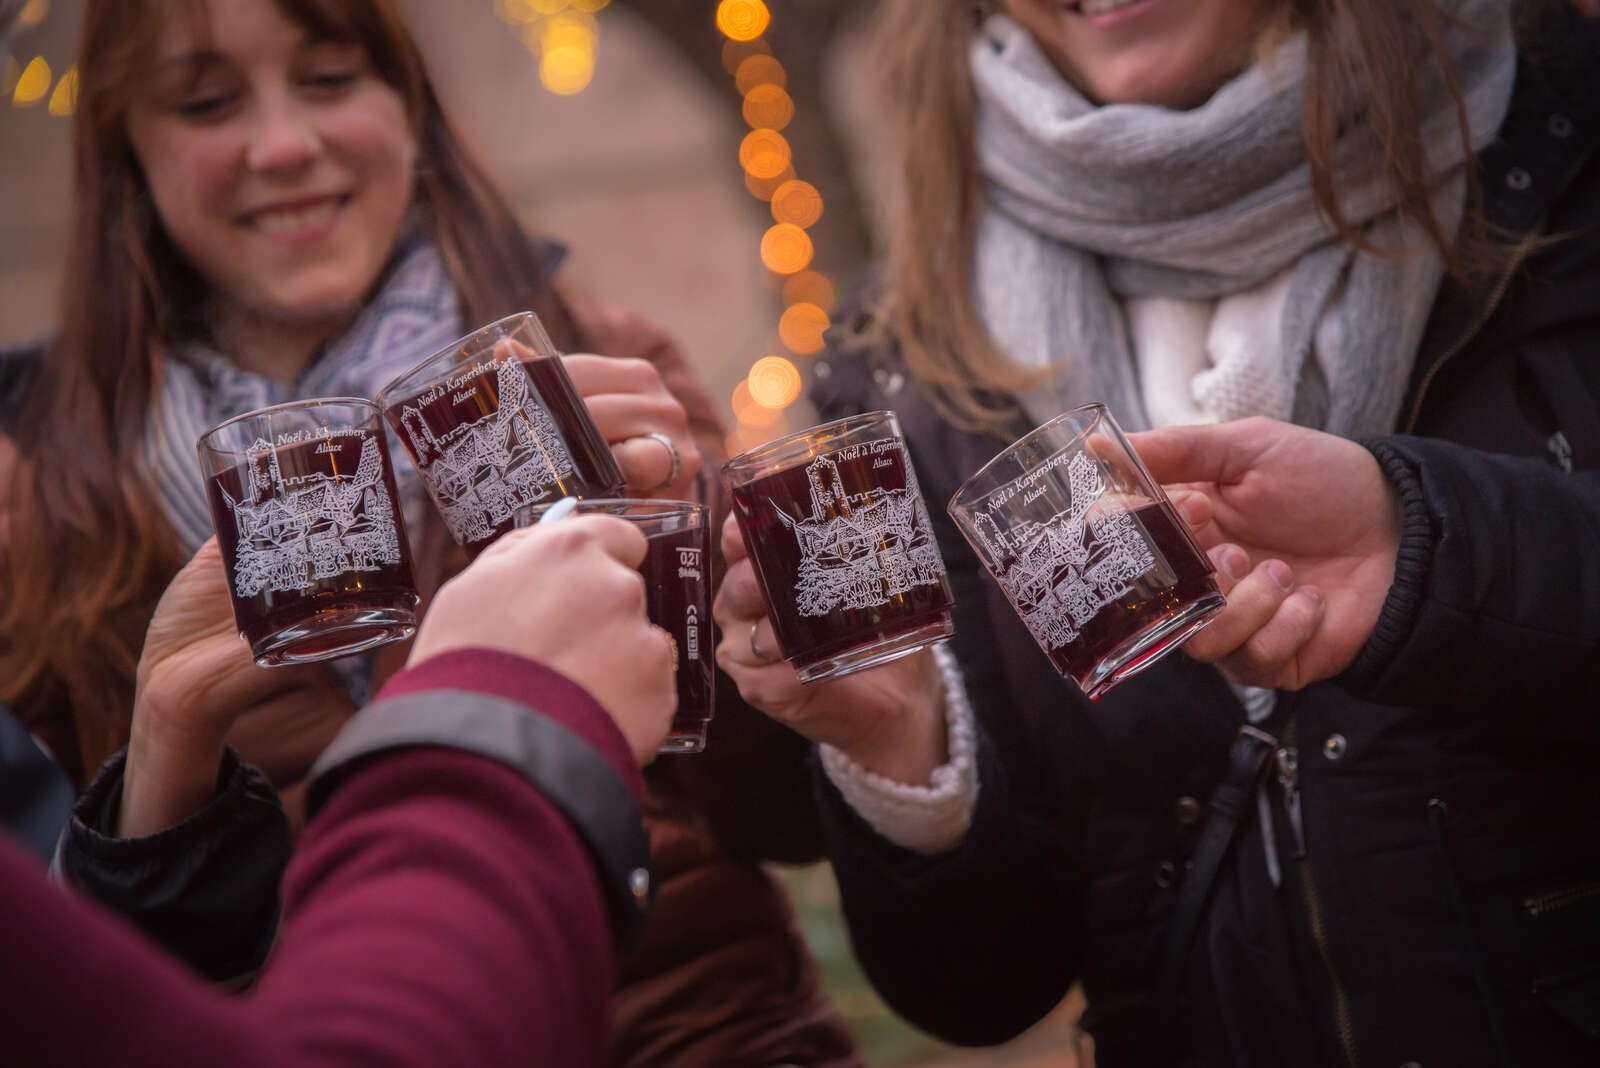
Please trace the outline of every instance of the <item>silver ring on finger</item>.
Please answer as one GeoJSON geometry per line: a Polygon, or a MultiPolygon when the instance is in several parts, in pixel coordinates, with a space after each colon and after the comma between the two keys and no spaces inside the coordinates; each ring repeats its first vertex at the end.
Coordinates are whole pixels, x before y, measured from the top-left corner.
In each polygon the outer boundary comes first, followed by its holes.
{"type": "Polygon", "coordinates": [[[639,438],[653,440],[663,446],[667,451],[670,463],[670,469],[668,475],[658,484],[645,492],[654,493],[674,484],[679,480],[682,470],[682,460],[680,452],[670,437],[663,433],[655,431],[649,431],[636,436],[639,438]]]}
{"type": "Polygon", "coordinates": [[[759,661],[766,663],[774,663],[780,658],[768,653],[759,647],[757,639],[759,620],[751,624],[749,636],[749,645],[752,655],[759,661]]]}

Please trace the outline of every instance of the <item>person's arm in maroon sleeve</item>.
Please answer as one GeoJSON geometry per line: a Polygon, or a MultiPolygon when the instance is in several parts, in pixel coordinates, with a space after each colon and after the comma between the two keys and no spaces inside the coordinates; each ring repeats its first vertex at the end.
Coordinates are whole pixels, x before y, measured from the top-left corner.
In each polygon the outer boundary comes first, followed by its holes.
{"type": "Polygon", "coordinates": [[[53,891],[6,845],[0,849],[0,1017],[9,1053],[31,1065],[342,1065],[587,1064],[602,1059],[613,955],[603,890],[617,871],[629,872],[622,896],[644,896],[614,833],[622,811],[637,829],[638,763],[655,750],[670,720],[673,692],[667,643],[645,620],[637,565],[644,541],[629,525],[597,516],[509,535],[439,594],[413,650],[414,665],[351,723],[321,763],[312,789],[318,809],[287,876],[283,936],[256,993],[242,1000],[216,994],[115,921],[53,891]],[[426,707],[436,715],[426,738],[415,713],[426,707]],[[537,582],[555,572],[562,583],[537,582]]]}

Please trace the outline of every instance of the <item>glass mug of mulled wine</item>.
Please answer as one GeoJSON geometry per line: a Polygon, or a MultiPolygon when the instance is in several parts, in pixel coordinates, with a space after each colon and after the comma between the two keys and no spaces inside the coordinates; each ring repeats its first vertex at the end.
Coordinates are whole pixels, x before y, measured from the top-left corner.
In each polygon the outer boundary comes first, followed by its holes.
{"type": "Polygon", "coordinates": [[[1176,649],[1214,616],[1224,604],[1210,564],[1103,404],[1091,404],[1064,413],[1022,437],[974,474],[952,498],[947,511],[1055,667],[1093,700],[1176,649]]]}
{"type": "Polygon", "coordinates": [[[237,416],[205,432],[197,446],[219,544],[225,562],[237,624],[258,665],[265,667],[316,662],[357,653],[415,633],[417,599],[403,517],[383,427],[376,405],[361,398],[332,398],[286,403],[237,416]]]}
{"type": "Polygon", "coordinates": [[[886,663],[952,635],[952,592],[896,415],[881,410],[831,422],[762,445],[730,460],[723,469],[731,486],[733,510],[757,578],[766,597],[778,644],[802,682],[815,682],[886,663]]]}
{"type": "MultiPolygon", "coordinates": [[[[659,753],[702,753],[714,708],[715,678],[714,654],[715,644],[711,614],[711,532],[705,507],[686,500],[590,499],[576,502],[574,513],[611,515],[633,523],[647,538],[646,556],[639,569],[645,578],[647,615],[652,622],[672,638],[678,702],[672,725],[659,753]]],[[[513,515],[516,527],[537,524],[554,503],[524,507],[513,515]]]]}
{"type": "Polygon", "coordinates": [[[378,395],[379,408],[411,458],[453,537],[473,556],[513,526],[516,509],[568,497],[621,497],[625,479],[562,365],[559,352],[536,316],[526,311],[485,326],[432,355],[384,387],[378,395]]]}

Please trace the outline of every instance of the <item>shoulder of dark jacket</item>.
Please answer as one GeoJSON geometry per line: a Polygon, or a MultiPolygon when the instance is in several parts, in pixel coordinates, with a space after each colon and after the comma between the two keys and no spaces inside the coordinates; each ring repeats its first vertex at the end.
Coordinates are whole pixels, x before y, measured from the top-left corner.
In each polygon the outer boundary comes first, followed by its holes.
{"type": "Polygon", "coordinates": [[[1568,4],[1545,4],[1540,15],[1523,27],[1519,43],[1517,73],[1512,99],[1496,139],[1479,154],[1478,163],[1487,221],[1513,239],[1534,231],[1558,198],[1569,193],[1568,181],[1587,158],[1600,148],[1600,17],[1582,17],[1568,4]]]}
{"type": "Polygon", "coordinates": [[[1514,94],[1497,136],[1479,154],[1475,163],[1490,240],[1507,250],[1494,278],[1479,278],[1465,284],[1448,277],[1439,291],[1418,353],[1413,378],[1402,410],[1413,410],[1420,385],[1446,352],[1459,351],[1487,321],[1484,309],[1487,291],[1504,293],[1518,272],[1543,264],[1573,238],[1593,241],[1593,233],[1543,234],[1552,217],[1588,216],[1584,203],[1600,198],[1600,190],[1584,177],[1600,147],[1600,18],[1583,18],[1566,3],[1545,5],[1542,16],[1522,27],[1514,94]],[[1511,249],[1535,239],[1527,255],[1511,254],[1511,249]],[[1543,237],[1554,241],[1547,246],[1536,242],[1543,237]]]}

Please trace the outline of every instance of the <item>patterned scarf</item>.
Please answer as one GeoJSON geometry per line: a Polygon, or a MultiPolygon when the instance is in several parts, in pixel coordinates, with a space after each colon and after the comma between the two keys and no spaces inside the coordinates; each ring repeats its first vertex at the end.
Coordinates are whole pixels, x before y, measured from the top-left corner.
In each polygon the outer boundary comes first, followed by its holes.
{"type": "MultiPolygon", "coordinates": [[[[1022,402],[1039,423],[1080,402],[1105,401],[1130,430],[1150,426],[1148,365],[1163,358],[1137,350],[1149,337],[1195,348],[1175,386],[1203,418],[1224,419],[1262,413],[1354,437],[1392,429],[1443,268],[1436,254],[1389,261],[1357,252],[1320,217],[1313,198],[1301,136],[1301,101],[1306,59],[1303,35],[1291,38],[1191,112],[1140,105],[1094,106],[1064,81],[1025,30],[1002,14],[987,19],[971,50],[977,105],[976,145],[988,203],[979,223],[976,253],[977,303],[993,338],[1022,367],[1062,369],[1022,402]],[[1170,323],[1132,337],[1154,299],[1173,303],[1153,319],[1170,323]],[[1219,333],[1242,343],[1207,346],[1219,333]],[[1181,326],[1185,313],[1199,328],[1181,326]]],[[[1494,137],[1508,105],[1516,63],[1507,0],[1455,0],[1446,39],[1462,82],[1474,151],[1494,137]]],[[[1459,223],[1464,201],[1464,157],[1454,108],[1437,69],[1419,68],[1425,149],[1435,173],[1444,174],[1433,203],[1448,233],[1459,223]]],[[[1357,177],[1362,146],[1347,136],[1335,147],[1340,199],[1348,218],[1379,247],[1426,247],[1420,228],[1399,218],[1385,182],[1357,177]]]]}
{"type": "MultiPolygon", "coordinates": [[[[336,396],[373,397],[384,384],[463,334],[459,301],[435,246],[418,236],[401,244],[374,295],[345,332],[328,343],[293,384],[286,384],[243,369],[213,347],[197,341],[176,346],[167,358],[146,431],[145,456],[155,478],[160,500],[186,555],[193,553],[214,531],[196,451],[197,440],[204,432],[227,418],[258,408],[294,400],[336,396]]],[[[408,516],[424,515],[423,490],[405,455],[396,451],[394,457],[402,504],[408,516]]]]}

